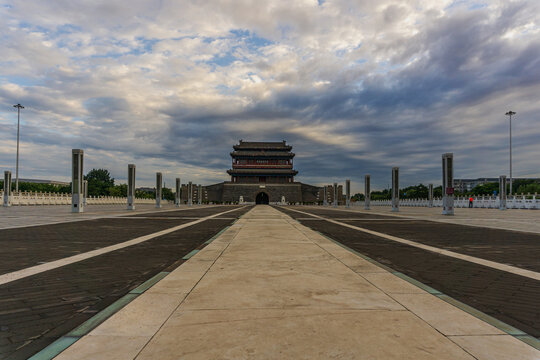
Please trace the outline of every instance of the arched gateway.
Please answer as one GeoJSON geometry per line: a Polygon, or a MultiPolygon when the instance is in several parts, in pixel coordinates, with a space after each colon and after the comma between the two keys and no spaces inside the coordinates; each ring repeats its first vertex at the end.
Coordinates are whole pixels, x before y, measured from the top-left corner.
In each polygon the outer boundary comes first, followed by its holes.
{"type": "Polygon", "coordinates": [[[256,204],[269,204],[269,199],[268,194],[264,193],[266,192],[261,192],[256,195],[256,204]]]}

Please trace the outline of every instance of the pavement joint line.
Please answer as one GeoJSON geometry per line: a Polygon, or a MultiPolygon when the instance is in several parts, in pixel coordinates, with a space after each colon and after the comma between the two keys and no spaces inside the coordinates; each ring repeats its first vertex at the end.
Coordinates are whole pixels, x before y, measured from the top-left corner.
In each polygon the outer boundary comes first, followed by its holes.
{"type": "Polygon", "coordinates": [[[315,230],[311,230],[319,234],[330,241],[364,259],[402,279],[434,296],[482,321],[527,344],[540,351],[540,340],[518,329],[479,310],[449,296],[421,282],[376,261],[365,255],[360,253],[337,241],[315,230]]]}
{"type": "MultiPolygon", "coordinates": [[[[492,229],[519,232],[538,235],[540,232],[536,231],[532,231],[512,228],[506,227],[492,226],[485,224],[470,224],[453,222],[448,219],[440,218],[432,218],[428,219],[422,218],[417,215],[406,215],[393,213],[379,212],[376,211],[359,209],[357,210],[323,207],[323,209],[327,209],[337,211],[345,211],[355,213],[368,214],[375,215],[388,216],[400,218],[404,220],[418,220],[449,224],[492,229]]],[[[482,220],[486,220],[490,221],[495,220],[509,222],[503,219],[479,219],[482,220]]],[[[460,221],[470,221],[470,219],[465,219],[459,218],[460,221]]],[[[476,208],[479,209],[490,209],[488,208],[476,208]]]]}
{"type": "MultiPolygon", "coordinates": [[[[212,261],[212,265],[204,271],[204,273],[198,280],[195,285],[193,285],[186,295],[164,322],[161,325],[157,331],[150,338],[139,351],[135,357],[136,359],[139,355],[154,338],[156,335],[179,307],[183,304],[186,298],[190,295],[193,290],[209,272],[211,267],[215,264],[218,259],[228,247],[236,237],[240,231],[236,231],[233,237],[230,241],[222,251],[218,257],[212,261]]],[[[221,231],[210,239],[212,241],[227,230],[239,220],[238,218],[229,226],[228,226],[221,231]]],[[[244,216],[246,214],[242,214],[240,218],[244,216]]]]}
{"type": "Polygon", "coordinates": [[[224,214],[244,208],[244,206],[215,214],[187,223],[153,233],[142,236],[120,243],[64,258],[52,261],[42,264],[0,275],[0,285],[41,273],[50,270],[81,261],[110,252],[144,242],[182,229],[217,217],[224,214]]]}
{"type": "Polygon", "coordinates": [[[293,209],[288,209],[290,210],[320,218],[332,223],[360,231],[379,237],[425,250],[438,254],[466,261],[498,270],[533,279],[534,280],[540,280],[540,273],[510,265],[500,263],[448,250],[429,245],[422,244],[414,241],[405,239],[375,231],[352,225],[335,220],[323,217],[313,214],[293,209]]]}
{"type": "MultiPolygon", "coordinates": [[[[227,226],[211,238],[202,244],[206,245],[210,244],[212,242],[223,233],[227,230],[233,225],[237,222],[238,218],[236,218],[231,225],[227,226]]],[[[222,219],[221,217],[220,219],[222,219]]]]}
{"type": "MultiPolygon", "coordinates": [[[[101,311],[67,334],[61,337],[28,359],[29,360],[50,360],[57,356],[109,318],[156,284],[171,273],[169,272],[160,272],[123,296],[101,311]]],[[[211,239],[212,241],[229,228],[231,226],[228,226],[203,244],[207,244],[211,239]]]]}
{"type": "Polygon", "coordinates": [[[191,258],[193,256],[199,252],[199,250],[197,249],[195,249],[193,250],[183,257],[182,260],[187,260],[191,258]]]}
{"type": "MultiPolygon", "coordinates": [[[[77,219],[73,219],[40,223],[35,224],[19,225],[8,227],[0,227],[0,231],[4,230],[22,228],[57,224],[77,222],[84,221],[97,220],[105,218],[117,218],[128,217],[133,216],[137,214],[146,214],[160,212],[166,212],[188,210],[192,210],[195,208],[183,208],[181,209],[175,208],[173,209],[155,210],[151,210],[132,213],[131,212],[125,213],[121,213],[116,215],[112,214],[97,215],[96,217],[88,217],[77,219]]],[[[87,212],[85,213],[76,213],[67,212],[63,215],[70,216],[70,215],[77,216],[81,216],[81,214],[92,214],[87,212]]],[[[211,207],[206,205],[198,208],[198,209],[211,207]]],[[[15,219],[21,216],[11,216],[15,219]]]]}
{"type": "Polygon", "coordinates": [[[143,293],[170,273],[171,272],[169,272],[164,271],[157,274],[129,292],[129,294],[141,294],[143,293]]]}
{"type": "Polygon", "coordinates": [[[58,339],[39,352],[27,359],[30,360],[49,360],[55,357],[74,343],[79,340],[79,337],[62,336],[58,339]]]}

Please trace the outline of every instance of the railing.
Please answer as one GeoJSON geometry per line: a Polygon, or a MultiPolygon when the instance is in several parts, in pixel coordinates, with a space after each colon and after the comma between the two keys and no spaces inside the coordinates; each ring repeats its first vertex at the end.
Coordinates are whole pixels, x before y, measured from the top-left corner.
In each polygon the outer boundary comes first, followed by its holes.
{"type": "MultiPolygon", "coordinates": [[[[507,209],[540,209],[540,198],[536,195],[515,195],[507,198],[506,205],[507,209]]],[[[498,196],[477,196],[473,198],[473,208],[499,208],[500,201],[498,196]]],[[[400,199],[399,204],[400,206],[413,207],[428,207],[429,203],[428,199],[400,199]]],[[[454,208],[469,208],[469,197],[454,197],[454,208]]],[[[370,206],[391,206],[392,204],[391,200],[370,200],[370,206]]],[[[433,207],[442,207],[442,198],[433,198],[433,207]]],[[[364,201],[358,201],[353,203],[351,201],[351,206],[364,206],[364,201]]]]}
{"type": "MultiPolygon", "coordinates": [[[[71,205],[71,194],[63,193],[31,192],[18,192],[20,193],[13,192],[10,198],[12,206],[22,206],[45,205],[71,205]]],[[[125,204],[127,203],[127,197],[113,197],[109,196],[107,197],[89,197],[85,200],[87,205],[95,205],[99,204],[102,205],[125,204]]],[[[135,202],[137,204],[154,204],[156,199],[137,198],[135,202]]],[[[3,191],[0,191],[0,202],[3,201],[3,191]]]]}

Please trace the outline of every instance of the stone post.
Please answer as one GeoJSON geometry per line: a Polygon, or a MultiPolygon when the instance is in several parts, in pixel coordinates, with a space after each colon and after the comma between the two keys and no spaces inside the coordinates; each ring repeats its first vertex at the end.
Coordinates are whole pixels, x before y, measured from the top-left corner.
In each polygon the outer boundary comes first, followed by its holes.
{"type": "Polygon", "coordinates": [[[89,181],[85,180],[83,182],[83,207],[85,207],[87,206],[88,190],[88,182],[89,181]]]}
{"type": "Polygon", "coordinates": [[[323,188],[323,206],[328,206],[328,190],[327,192],[328,188],[327,185],[324,185],[323,188]]]}
{"type": "Polygon", "coordinates": [[[346,181],[346,207],[349,208],[350,208],[350,181],[348,178],[346,181]]]}
{"type": "Polygon", "coordinates": [[[135,164],[128,164],[128,172],[127,195],[127,210],[134,210],[135,208],[135,199],[136,177],[136,168],[135,164]]]}
{"type": "Polygon", "coordinates": [[[180,207],[181,199],[181,180],[180,178],[176,178],[176,186],[175,201],[175,205],[176,207],[180,207]]]}
{"type": "Polygon", "coordinates": [[[428,187],[428,207],[431,208],[433,207],[433,184],[429,184],[428,187]]]}
{"type": "Polygon", "coordinates": [[[3,198],[3,207],[7,207],[11,206],[11,180],[12,176],[11,171],[6,171],[4,172],[4,176],[3,193],[4,191],[3,198]]]}
{"type": "Polygon", "coordinates": [[[84,180],[83,171],[83,158],[84,152],[80,149],[72,149],[72,202],[71,209],[72,207],[72,212],[77,213],[83,212],[83,178],[84,180]]]}
{"type": "Polygon", "coordinates": [[[338,205],[338,187],[337,183],[334,183],[333,186],[333,195],[334,193],[333,202],[333,207],[337,207],[338,205]]]}
{"type": "Polygon", "coordinates": [[[499,209],[501,210],[505,210],[507,209],[506,204],[507,197],[506,193],[507,191],[507,187],[506,176],[505,175],[501,175],[499,179],[499,209]]]}
{"type": "Polygon", "coordinates": [[[453,153],[446,153],[442,155],[442,170],[443,180],[442,184],[443,198],[443,208],[442,215],[454,215],[454,198],[453,175],[453,153]]]}
{"type": "Polygon", "coordinates": [[[399,210],[399,167],[393,167],[392,170],[392,211],[394,212],[398,212],[399,210]]]}
{"type": "Polygon", "coordinates": [[[192,206],[193,202],[193,197],[192,199],[193,193],[193,185],[191,181],[188,184],[188,206],[192,206]]]}
{"type": "Polygon", "coordinates": [[[163,181],[162,180],[162,174],[161,172],[157,172],[156,175],[156,195],[155,199],[156,203],[156,208],[161,208],[162,188],[163,181]]]}
{"type": "Polygon", "coordinates": [[[370,210],[370,175],[368,174],[366,175],[365,176],[365,202],[364,209],[366,210],[370,210]]]}
{"type": "Polygon", "coordinates": [[[199,184],[198,187],[198,205],[201,205],[202,203],[203,194],[202,193],[202,185],[199,184]]]}

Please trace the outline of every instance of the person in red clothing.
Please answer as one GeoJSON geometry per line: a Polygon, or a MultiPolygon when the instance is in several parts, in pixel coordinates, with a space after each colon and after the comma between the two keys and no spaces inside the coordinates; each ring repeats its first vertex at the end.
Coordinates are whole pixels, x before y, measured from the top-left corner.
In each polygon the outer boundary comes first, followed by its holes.
{"type": "Polygon", "coordinates": [[[473,200],[474,200],[472,196],[469,198],[469,208],[473,208],[473,200]]]}

